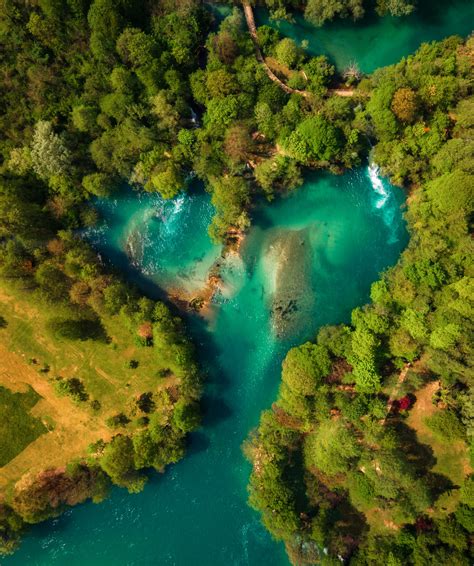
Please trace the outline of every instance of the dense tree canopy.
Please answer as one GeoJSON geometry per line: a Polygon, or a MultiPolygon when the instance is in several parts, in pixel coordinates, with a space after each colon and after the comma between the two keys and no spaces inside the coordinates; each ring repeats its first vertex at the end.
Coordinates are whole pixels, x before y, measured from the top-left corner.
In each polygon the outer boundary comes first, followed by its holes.
{"type": "MultiPolygon", "coordinates": [[[[321,328],[315,345],[308,343],[289,352],[283,364],[282,381],[272,420],[266,412],[245,450],[254,465],[250,486],[250,501],[262,514],[263,521],[275,537],[283,539],[296,563],[313,564],[319,559],[308,552],[314,542],[328,550],[321,563],[342,557],[351,565],[386,564],[469,563],[468,540],[473,530],[472,513],[473,418],[472,389],[472,286],[470,267],[473,172],[473,147],[472,92],[466,81],[472,76],[472,62],[466,59],[473,42],[453,38],[421,47],[417,53],[393,67],[378,70],[359,87],[369,95],[363,110],[359,109],[354,124],[375,142],[372,156],[395,182],[411,187],[406,215],[412,239],[397,265],[384,273],[371,289],[372,304],[353,310],[350,326],[321,328]],[[274,517],[284,512],[270,503],[271,492],[292,489],[291,504],[301,504],[298,535],[305,544],[295,545],[295,526],[290,525],[285,533],[274,517]],[[465,470],[458,476],[441,464],[455,442],[463,453],[465,470]],[[428,415],[420,417],[420,425],[409,414],[420,409],[413,403],[427,391],[438,391],[428,402],[428,415]],[[284,488],[268,474],[275,459],[287,474],[284,488]],[[313,349],[321,345],[329,358],[322,366],[313,349]],[[297,475],[287,472],[301,458],[304,467],[297,475]],[[307,493],[307,500],[302,502],[301,493],[307,493]],[[421,426],[425,434],[417,438],[421,426]]],[[[326,145],[320,141],[334,138],[334,124],[319,116],[304,119],[290,135],[288,147],[308,153],[313,139],[318,152],[326,145]]],[[[393,5],[395,10],[404,11],[403,5],[393,5]]]]}

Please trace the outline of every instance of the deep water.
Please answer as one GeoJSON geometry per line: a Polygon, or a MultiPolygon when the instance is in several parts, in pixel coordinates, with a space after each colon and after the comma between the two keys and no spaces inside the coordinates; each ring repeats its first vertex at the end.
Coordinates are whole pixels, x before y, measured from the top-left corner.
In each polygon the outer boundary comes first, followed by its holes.
{"type": "MultiPolygon", "coordinates": [[[[246,487],[250,469],[241,452],[241,445],[251,429],[257,425],[260,413],[276,398],[281,363],[289,346],[314,337],[319,325],[348,321],[352,308],[368,301],[370,286],[382,269],[395,263],[408,238],[402,216],[404,193],[379,177],[375,169],[362,168],[344,175],[309,174],[304,185],[271,205],[263,205],[255,211],[253,226],[243,246],[241,259],[231,258],[224,267],[225,289],[217,299],[208,322],[196,317],[189,320],[190,330],[198,346],[202,364],[207,371],[204,427],[192,436],[187,457],[161,476],[154,474],[142,494],[130,495],[116,488],[109,499],[100,505],[86,504],[68,511],[64,516],[34,528],[15,555],[5,560],[8,565],[76,566],[148,565],[209,566],[288,564],[282,545],[274,542],[260,524],[258,515],[246,505],[246,487]],[[294,291],[299,306],[281,339],[276,338],[270,314],[273,299],[294,291]]],[[[101,253],[140,284],[152,287],[180,284],[190,289],[199,286],[207,267],[221,251],[210,243],[206,230],[213,210],[208,196],[194,184],[189,193],[167,202],[155,195],[123,191],[115,199],[98,203],[105,222],[87,235],[101,253]]]]}

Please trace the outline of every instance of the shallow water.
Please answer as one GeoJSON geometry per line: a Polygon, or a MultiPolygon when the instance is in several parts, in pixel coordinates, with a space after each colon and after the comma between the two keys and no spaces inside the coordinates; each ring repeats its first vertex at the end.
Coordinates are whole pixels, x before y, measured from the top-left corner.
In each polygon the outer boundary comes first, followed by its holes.
{"type": "MultiPolygon", "coordinates": [[[[352,308],[367,301],[370,285],[384,268],[395,263],[408,238],[402,217],[403,192],[377,177],[376,171],[365,168],[337,177],[325,174],[309,174],[304,185],[289,196],[255,211],[253,225],[242,250],[242,258],[231,258],[224,267],[225,286],[223,295],[217,296],[212,320],[208,323],[197,317],[189,321],[191,332],[200,349],[201,360],[208,372],[205,401],[206,413],[204,427],[192,437],[189,453],[182,462],[168,470],[164,476],[154,475],[142,494],[132,496],[118,489],[101,505],[85,504],[67,512],[65,516],[35,528],[7,564],[52,565],[227,565],[288,564],[282,545],[274,542],[260,525],[258,515],[246,505],[246,486],[250,470],[241,453],[241,444],[258,421],[261,410],[270,406],[277,393],[281,361],[290,346],[315,336],[318,325],[347,321],[352,308]],[[297,286],[304,308],[295,311],[296,322],[281,340],[276,338],[269,311],[276,292],[297,286]],[[281,257],[281,242],[295,243],[288,258],[281,257]],[[308,265],[305,278],[297,278],[296,265],[308,265]]],[[[205,232],[212,210],[208,196],[196,188],[189,194],[166,203],[156,195],[123,192],[116,200],[99,204],[106,223],[88,235],[99,250],[138,283],[170,285],[178,272],[184,285],[196,285],[204,264],[220,254],[220,248],[210,243],[205,232]],[[131,234],[138,234],[146,243],[132,252],[139,269],[131,269],[126,249],[131,234]]]]}
{"type": "Polygon", "coordinates": [[[307,51],[312,55],[327,55],[338,69],[342,70],[354,61],[362,72],[369,73],[382,66],[393,64],[414,52],[422,43],[441,39],[450,35],[468,36],[474,30],[474,2],[470,0],[418,0],[416,11],[407,17],[377,17],[373,10],[367,10],[366,15],[363,19],[355,22],[349,19],[336,19],[320,28],[312,25],[300,15],[295,15],[295,23],[291,24],[285,21],[273,22],[269,20],[267,10],[257,10],[257,25],[267,24],[276,27],[284,36],[291,37],[299,44],[305,39],[308,43],[307,51]]]}

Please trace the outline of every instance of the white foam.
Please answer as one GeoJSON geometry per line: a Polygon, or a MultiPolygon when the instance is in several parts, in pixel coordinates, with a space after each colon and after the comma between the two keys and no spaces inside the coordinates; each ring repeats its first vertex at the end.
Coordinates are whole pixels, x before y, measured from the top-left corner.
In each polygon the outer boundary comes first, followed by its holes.
{"type": "Polygon", "coordinates": [[[392,197],[391,190],[387,189],[380,174],[379,166],[372,162],[367,168],[368,176],[370,180],[373,191],[374,198],[373,202],[375,208],[381,212],[382,218],[389,231],[388,243],[393,244],[398,241],[397,232],[397,227],[394,223],[395,215],[395,208],[396,204],[392,197]]]}
{"type": "Polygon", "coordinates": [[[378,196],[375,203],[375,207],[380,210],[386,203],[390,197],[390,193],[386,189],[380,176],[380,171],[378,165],[374,164],[370,164],[368,167],[368,174],[374,191],[378,196]]]}

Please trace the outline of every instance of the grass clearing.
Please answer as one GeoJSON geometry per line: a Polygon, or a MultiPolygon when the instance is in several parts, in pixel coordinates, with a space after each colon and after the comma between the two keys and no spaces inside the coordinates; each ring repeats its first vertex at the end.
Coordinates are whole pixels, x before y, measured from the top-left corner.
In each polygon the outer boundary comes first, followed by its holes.
{"type": "Polygon", "coordinates": [[[28,391],[24,393],[18,392],[15,393],[4,387],[0,386],[0,467],[6,464],[25,449],[28,445],[45,432],[48,430],[41,421],[30,414],[30,411],[41,397],[30,387],[28,391]]]}
{"type": "Polygon", "coordinates": [[[443,441],[439,439],[433,434],[425,423],[425,419],[442,411],[432,403],[433,396],[439,388],[440,384],[436,381],[429,383],[416,393],[417,399],[406,421],[408,425],[416,431],[417,437],[420,443],[430,446],[437,461],[432,471],[443,475],[450,479],[453,484],[458,486],[462,484],[465,478],[472,470],[469,462],[468,451],[466,443],[462,440],[450,441],[443,441]]]}
{"type": "MultiPolygon", "coordinates": [[[[158,373],[169,368],[154,348],[134,346],[134,337],[119,317],[104,317],[104,323],[111,342],[57,340],[46,331],[50,310],[34,301],[28,292],[3,287],[0,291],[0,313],[6,321],[6,326],[0,329],[0,387],[25,394],[31,388],[38,397],[29,414],[31,419],[40,424],[41,431],[18,451],[13,459],[0,461],[0,488],[4,489],[27,473],[36,473],[48,467],[63,467],[73,459],[86,456],[88,446],[100,439],[108,440],[117,432],[106,425],[107,419],[122,411],[132,419],[126,430],[133,430],[137,425],[132,420],[141,414],[136,408],[136,400],[145,392],[155,392],[177,385],[177,377],[170,372],[161,372],[167,377],[160,377],[158,373]],[[54,379],[59,376],[66,378],[76,377],[82,381],[89,397],[88,401],[76,402],[68,396],[59,397],[54,387],[54,379]],[[127,363],[132,359],[137,360],[138,366],[131,370],[127,363]],[[93,410],[91,400],[98,400],[101,408],[93,410]],[[46,367],[50,368],[46,373],[41,370],[46,367]]],[[[2,435],[12,434],[13,426],[1,431],[2,435]]]]}

